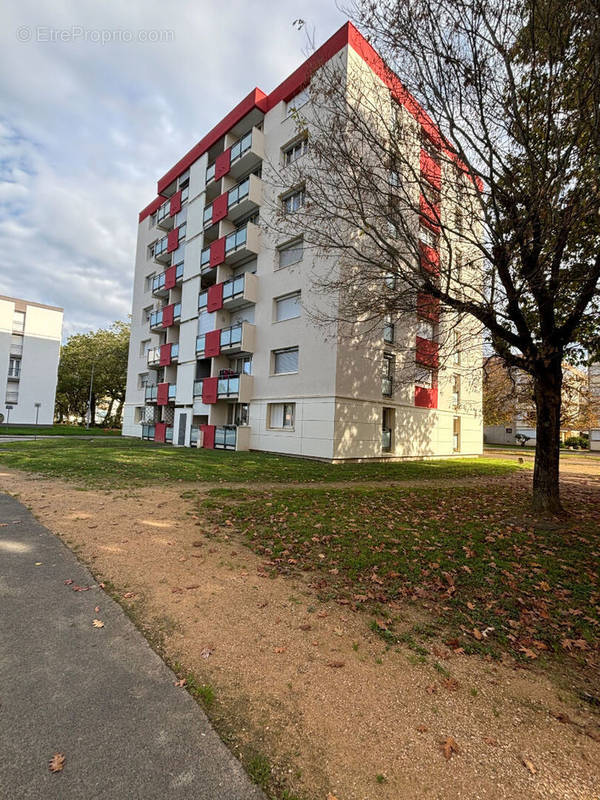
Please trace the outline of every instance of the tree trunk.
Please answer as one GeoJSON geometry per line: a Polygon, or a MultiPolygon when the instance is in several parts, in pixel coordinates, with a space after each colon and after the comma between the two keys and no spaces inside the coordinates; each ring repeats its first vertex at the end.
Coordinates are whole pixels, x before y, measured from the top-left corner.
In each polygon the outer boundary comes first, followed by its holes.
{"type": "Polygon", "coordinates": [[[104,426],[106,427],[110,427],[111,423],[111,419],[112,411],[114,403],[114,398],[111,397],[107,410],[104,422],[104,426]]]}
{"type": "Polygon", "coordinates": [[[562,369],[560,360],[549,368],[545,368],[534,376],[534,387],[537,418],[536,423],[536,445],[533,484],[533,507],[536,512],[554,514],[562,512],[560,498],[559,475],[560,434],[562,369]]]}
{"type": "Polygon", "coordinates": [[[92,392],[91,396],[90,411],[90,427],[94,427],[96,418],[96,395],[92,392]]]}

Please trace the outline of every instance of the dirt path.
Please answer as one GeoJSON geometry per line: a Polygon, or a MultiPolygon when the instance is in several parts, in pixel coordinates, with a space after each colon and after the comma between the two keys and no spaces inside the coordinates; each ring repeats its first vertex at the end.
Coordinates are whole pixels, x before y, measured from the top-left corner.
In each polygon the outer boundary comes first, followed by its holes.
{"type": "MultiPolygon", "coordinates": [[[[215,530],[195,514],[193,501],[181,495],[201,487],[187,484],[113,492],[76,490],[63,483],[5,471],[0,476],[0,489],[18,495],[41,521],[73,547],[94,572],[113,583],[121,595],[133,592],[128,601],[140,624],[161,635],[166,653],[216,689],[212,712],[235,753],[264,755],[299,797],[326,800],[329,791],[340,800],[383,800],[445,798],[543,798],[595,800],[600,796],[600,743],[584,733],[597,730],[592,711],[543,675],[506,664],[489,663],[479,657],[454,655],[438,642],[439,662],[458,683],[444,682],[444,676],[403,646],[386,651],[384,643],[368,629],[369,617],[335,605],[320,605],[303,578],[268,578],[261,561],[225,529],[214,539],[215,530]],[[440,743],[451,736],[460,750],[446,761],[440,743]],[[575,724],[558,720],[563,713],[575,724]]],[[[416,611],[405,609],[407,624],[413,624],[416,611]]],[[[525,475],[497,481],[526,481],[525,475]]]]}

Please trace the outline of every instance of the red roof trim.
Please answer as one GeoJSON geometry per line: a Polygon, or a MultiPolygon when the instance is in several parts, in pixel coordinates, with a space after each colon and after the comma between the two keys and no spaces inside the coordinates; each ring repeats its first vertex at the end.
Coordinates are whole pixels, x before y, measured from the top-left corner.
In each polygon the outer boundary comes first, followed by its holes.
{"type": "Polygon", "coordinates": [[[347,22],[297,69],[268,95],[256,88],[251,92],[158,181],[158,197],[139,214],[140,222],[159,207],[166,198],[159,196],[171,183],[252,110],[257,108],[266,113],[280,102],[289,100],[307,85],[313,72],[334,56],[347,45],[351,46],[355,51],[388,86],[396,100],[406,108],[422,126],[425,132],[437,146],[443,146],[445,151],[460,167],[466,171],[449,144],[443,138],[432,120],[415,98],[408,92],[398,78],[352,23],[347,22]]]}

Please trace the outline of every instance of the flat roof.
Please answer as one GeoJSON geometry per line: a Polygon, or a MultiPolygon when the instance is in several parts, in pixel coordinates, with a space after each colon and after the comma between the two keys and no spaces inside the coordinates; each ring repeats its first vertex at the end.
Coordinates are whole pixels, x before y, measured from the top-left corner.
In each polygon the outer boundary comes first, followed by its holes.
{"type": "MultiPolygon", "coordinates": [[[[0,295],[0,300],[6,300],[4,301],[14,302],[18,306],[33,306],[59,312],[64,312],[64,308],[49,305],[23,299],[0,295]]],[[[21,307],[16,310],[23,310],[21,307]]]]}

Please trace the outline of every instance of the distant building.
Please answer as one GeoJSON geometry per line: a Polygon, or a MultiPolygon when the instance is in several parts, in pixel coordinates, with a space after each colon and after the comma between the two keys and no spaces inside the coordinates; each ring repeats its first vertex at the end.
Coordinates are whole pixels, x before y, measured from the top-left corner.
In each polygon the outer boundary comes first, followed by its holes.
{"type": "MultiPolygon", "coordinates": [[[[592,400],[600,408],[600,362],[591,365],[588,373],[589,389],[592,400]]],[[[600,451],[600,418],[596,418],[596,423],[597,427],[590,428],[590,449],[594,451],[600,451]]]]}
{"type": "Polygon", "coordinates": [[[9,424],[31,424],[36,422],[36,412],[39,424],[53,424],[54,410],[63,316],[64,309],[0,295],[0,383],[4,390],[0,412],[9,424]]]}

